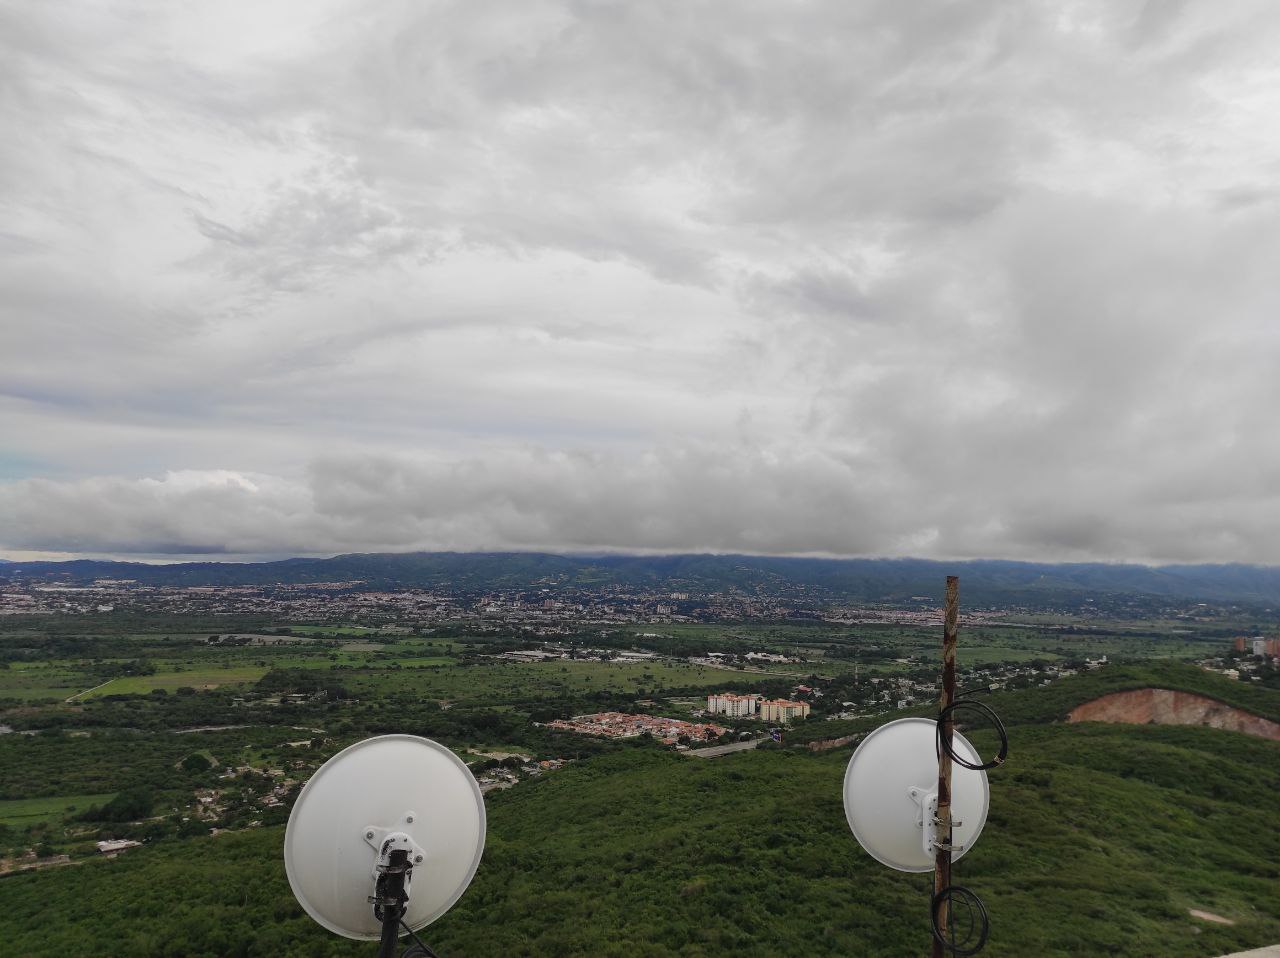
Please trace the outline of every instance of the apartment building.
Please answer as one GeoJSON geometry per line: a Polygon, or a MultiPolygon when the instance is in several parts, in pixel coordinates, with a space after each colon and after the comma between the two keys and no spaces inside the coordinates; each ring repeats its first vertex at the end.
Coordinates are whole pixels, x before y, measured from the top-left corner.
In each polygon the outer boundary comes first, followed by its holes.
{"type": "Polygon", "coordinates": [[[732,717],[749,717],[755,715],[758,710],[758,703],[763,697],[757,694],[750,694],[740,695],[732,693],[717,693],[707,696],[707,712],[714,714],[722,714],[732,717]]]}
{"type": "Polygon", "coordinates": [[[802,720],[808,717],[811,708],[808,703],[781,699],[771,700],[761,700],[759,707],[762,720],[769,722],[787,723],[794,719],[802,720]]]}

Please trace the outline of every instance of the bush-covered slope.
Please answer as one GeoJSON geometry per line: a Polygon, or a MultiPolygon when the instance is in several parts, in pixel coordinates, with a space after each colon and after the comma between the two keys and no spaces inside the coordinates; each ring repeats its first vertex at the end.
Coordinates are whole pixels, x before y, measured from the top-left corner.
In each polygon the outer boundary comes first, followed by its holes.
{"type": "Polygon", "coordinates": [[[1043,686],[995,695],[990,703],[1005,717],[1007,723],[1035,723],[1065,720],[1072,709],[1086,702],[1111,693],[1148,687],[1161,688],[1200,694],[1275,721],[1280,721],[1280,695],[1275,690],[1234,680],[1191,664],[1173,661],[1157,661],[1143,664],[1107,666],[1043,686]]]}
{"type": "MultiPolygon", "coordinates": [[[[659,751],[629,750],[596,757],[489,799],[489,842],[479,875],[465,896],[426,936],[443,957],[524,955],[818,955],[917,956],[927,949],[926,878],[890,872],[861,852],[845,825],[839,788],[849,749],[819,755],[787,750],[748,752],[713,760],[689,759],[659,751]]],[[[957,865],[957,878],[980,892],[993,916],[989,955],[1209,956],[1280,940],[1280,745],[1203,728],[1023,725],[1014,728],[1011,763],[992,775],[992,813],[980,844],[957,865]],[[1208,925],[1187,915],[1194,906],[1234,919],[1235,926],[1208,925]]],[[[148,956],[371,955],[374,946],[336,940],[310,922],[291,901],[279,858],[280,828],[142,848],[121,858],[0,879],[0,940],[5,954],[40,956],[80,952],[148,956]]]]}
{"type": "MultiPolygon", "coordinates": [[[[1236,681],[1187,663],[1162,660],[1147,663],[1110,665],[1031,688],[980,695],[977,699],[993,708],[1007,726],[1064,722],[1072,710],[1082,704],[1115,692],[1152,687],[1199,694],[1280,723],[1280,694],[1276,690],[1236,681]]],[[[888,718],[882,717],[807,723],[792,730],[786,738],[790,745],[870,731],[888,718]]],[[[937,706],[926,705],[903,711],[887,717],[902,717],[933,714],[937,706]]],[[[963,665],[963,645],[959,661],[963,665]]]]}

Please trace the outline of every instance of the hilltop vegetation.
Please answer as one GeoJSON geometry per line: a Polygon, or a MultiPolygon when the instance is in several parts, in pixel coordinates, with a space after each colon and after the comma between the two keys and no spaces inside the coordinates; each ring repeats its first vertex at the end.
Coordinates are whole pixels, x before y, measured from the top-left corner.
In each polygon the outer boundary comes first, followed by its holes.
{"type": "MultiPolygon", "coordinates": [[[[1280,723],[1280,690],[1236,681],[1187,663],[1169,661],[1119,664],[1084,672],[1067,680],[981,696],[980,700],[995,709],[1006,726],[1063,722],[1075,707],[1110,693],[1145,688],[1160,688],[1202,695],[1280,723]]],[[[796,743],[831,738],[868,731],[884,721],[884,717],[807,724],[789,733],[789,741],[796,743]]],[[[901,716],[930,714],[932,704],[900,712],[901,716]]]]}
{"type": "MultiPolygon", "coordinates": [[[[443,957],[524,955],[658,956],[765,955],[916,956],[928,946],[926,879],[885,870],[859,850],[843,819],[840,784],[849,748],[816,755],[797,749],[762,750],[706,761],[643,748],[596,754],[549,777],[488,797],[489,839],[477,879],[458,905],[425,935],[443,957]]],[[[1054,724],[1066,702],[1137,679],[1118,668],[1009,696],[1001,704],[1013,721],[1010,764],[992,774],[992,811],[981,843],[957,865],[957,878],[980,893],[992,915],[991,958],[1037,955],[1211,956],[1280,940],[1280,831],[1280,744],[1211,729],[1054,724]],[[1237,922],[1230,927],[1194,920],[1188,909],[1205,909],[1237,922]]],[[[367,956],[370,946],[334,939],[304,916],[290,897],[279,858],[282,829],[266,827],[212,838],[159,842],[124,857],[0,880],[0,938],[16,955],[59,955],[87,949],[142,956],[367,956]],[[59,914],[57,923],[38,926],[29,919],[38,912],[59,914]]],[[[1274,710],[1278,692],[1249,690],[1256,710],[1274,710]]],[[[1157,670],[1167,684],[1181,670],[1157,670]]],[[[1221,678],[1207,680],[1222,698],[1221,678]]]]}
{"type": "Polygon", "coordinates": [[[1280,723],[1280,694],[1274,689],[1236,681],[1187,663],[1167,661],[1114,665],[1079,675],[1071,680],[1032,689],[1024,689],[996,695],[992,703],[1006,718],[1006,724],[1064,721],[1071,710],[1088,701],[1111,693],[1150,687],[1196,693],[1280,723]]]}

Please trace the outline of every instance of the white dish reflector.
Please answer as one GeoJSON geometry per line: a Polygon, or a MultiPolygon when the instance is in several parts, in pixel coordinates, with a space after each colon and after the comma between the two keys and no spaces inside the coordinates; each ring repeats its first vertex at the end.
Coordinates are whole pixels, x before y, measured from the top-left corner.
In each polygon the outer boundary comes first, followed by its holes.
{"type": "Polygon", "coordinates": [[[333,933],[355,939],[378,939],[382,928],[368,899],[373,893],[377,842],[385,834],[406,834],[424,860],[414,863],[405,923],[416,931],[443,915],[461,896],[477,870],[483,850],[486,821],[482,794],[468,767],[448,749],[429,739],[408,735],[385,735],[358,742],[329,759],[307,782],[291,812],[285,836],[284,852],[287,875],[295,897],[311,917],[333,933]]]}
{"type": "MultiPolygon", "coordinates": [[[[929,843],[933,833],[925,834],[934,814],[928,800],[936,795],[938,776],[937,745],[937,722],[926,718],[905,718],[879,727],[862,741],[851,758],[845,774],[843,795],[846,817],[853,833],[866,852],[883,864],[903,872],[923,872],[933,870],[935,858],[929,843]]],[[[989,794],[986,772],[967,769],[953,763],[951,816],[953,821],[952,844],[964,847],[953,853],[953,860],[962,856],[977,840],[987,817],[989,794]]],[[[953,737],[953,752],[976,765],[983,762],[970,743],[957,731],[953,737]]]]}

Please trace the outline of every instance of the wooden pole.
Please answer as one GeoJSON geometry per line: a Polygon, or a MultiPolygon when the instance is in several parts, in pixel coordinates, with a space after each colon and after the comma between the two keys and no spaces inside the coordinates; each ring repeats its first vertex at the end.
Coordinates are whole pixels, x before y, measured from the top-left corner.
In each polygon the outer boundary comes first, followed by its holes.
{"type": "MultiPolygon", "coordinates": [[[[951,885],[951,790],[952,768],[949,751],[953,738],[953,727],[949,715],[942,725],[941,733],[944,746],[938,758],[937,812],[936,840],[943,846],[936,849],[934,875],[934,895],[951,885]]],[[[955,665],[958,634],[958,576],[946,576],[944,617],[942,691],[939,702],[939,711],[946,709],[955,701],[955,665]]],[[[938,927],[945,932],[948,922],[948,902],[942,901],[937,914],[938,927]]],[[[934,938],[931,958],[944,958],[944,945],[934,938]]]]}

